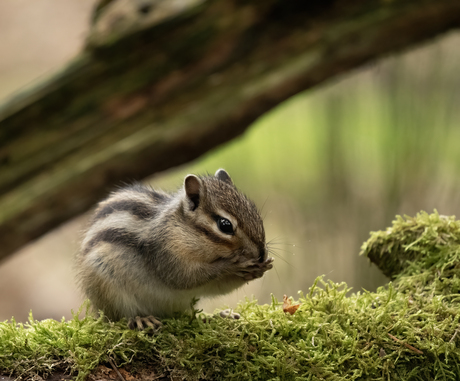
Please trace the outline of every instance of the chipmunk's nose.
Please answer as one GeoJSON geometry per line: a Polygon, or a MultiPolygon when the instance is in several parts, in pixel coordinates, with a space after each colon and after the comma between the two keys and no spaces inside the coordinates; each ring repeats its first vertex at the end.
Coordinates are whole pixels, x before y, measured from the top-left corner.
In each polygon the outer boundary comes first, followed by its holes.
{"type": "Polygon", "coordinates": [[[259,249],[259,254],[258,261],[259,263],[263,263],[265,260],[267,256],[266,250],[265,246],[259,249]]]}

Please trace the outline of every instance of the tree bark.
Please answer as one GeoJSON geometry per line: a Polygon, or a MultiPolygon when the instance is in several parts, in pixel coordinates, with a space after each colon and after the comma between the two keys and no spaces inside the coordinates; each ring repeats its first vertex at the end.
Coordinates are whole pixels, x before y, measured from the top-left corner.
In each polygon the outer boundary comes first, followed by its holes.
{"type": "Polygon", "coordinates": [[[159,171],[190,161],[210,149],[239,135],[260,115],[297,93],[379,57],[425,40],[460,25],[460,2],[456,0],[330,0],[319,2],[288,0],[241,1],[233,0],[206,1],[200,0],[137,1],[103,0],[97,10],[85,49],[66,67],[44,82],[21,93],[0,108],[0,259],[63,222],[87,210],[107,192],[107,187],[125,180],[140,179],[159,171]]]}

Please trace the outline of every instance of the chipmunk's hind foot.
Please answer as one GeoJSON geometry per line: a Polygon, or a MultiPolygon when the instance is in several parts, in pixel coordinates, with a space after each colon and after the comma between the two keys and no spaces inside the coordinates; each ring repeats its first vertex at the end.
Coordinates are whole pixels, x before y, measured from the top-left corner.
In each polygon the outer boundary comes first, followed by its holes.
{"type": "Polygon", "coordinates": [[[128,322],[128,325],[129,329],[137,330],[142,331],[147,328],[151,328],[155,331],[157,331],[162,325],[162,323],[157,319],[153,316],[141,317],[137,316],[134,318],[130,318],[128,322]]]}

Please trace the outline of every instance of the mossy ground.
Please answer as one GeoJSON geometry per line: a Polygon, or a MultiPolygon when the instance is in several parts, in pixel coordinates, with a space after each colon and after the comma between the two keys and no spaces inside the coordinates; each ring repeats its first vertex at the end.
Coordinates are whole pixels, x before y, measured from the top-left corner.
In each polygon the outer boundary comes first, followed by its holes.
{"type": "Polygon", "coordinates": [[[460,223],[455,218],[423,213],[413,218],[396,218],[391,229],[371,234],[371,238],[363,245],[362,252],[378,264],[394,281],[374,292],[361,291],[350,295],[347,285],[325,282],[319,277],[307,294],[299,293],[300,307],[294,315],[284,313],[280,303],[274,297],[270,305],[258,305],[256,301],[245,301],[239,305],[240,320],[215,318],[205,322],[200,318],[185,316],[163,320],[164,326],[157,334],[125,330],[126,322],[107,323],[103,318],[97,319],[85,313],[77,314],[69,321],[36,321],[31,317],[28,324],[18,324],[14,321],[0,323],[0,373],[25,379],[52,374],[55,370],[64,370],[73,374],[77,380],[83,380],[98,364],[111,362],[121,367],[130,366],[129,371],[134,375],[147,364],[155,369],[158,375],[165,375],[172,379],[201,380],[237,379],[256,380],[458,380],[460,375],[460,223]]]}

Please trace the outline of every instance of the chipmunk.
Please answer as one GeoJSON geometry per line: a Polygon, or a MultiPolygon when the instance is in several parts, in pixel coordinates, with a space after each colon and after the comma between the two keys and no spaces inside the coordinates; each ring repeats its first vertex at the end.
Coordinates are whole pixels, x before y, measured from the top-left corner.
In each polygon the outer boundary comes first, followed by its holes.
{"type": "Polygon", "coordinates": [[[171,194],[137,183],[114,192],[98,205],[81,245],[81,250],[77,256],[78,279],[81,287],[95,310],[102,310],[110,320],[128,319],[130,329],[161,326],[159,318],[172,316],[176,312],[182,312],[190,308],[192,298],[225,294],[262,275],[272,267],[273,258],[268,258],[263,223],[255,204],[237,189],[226,171],[220,168],[213,176],[186,175],[182,188],[177,193],[171,194]]]}

